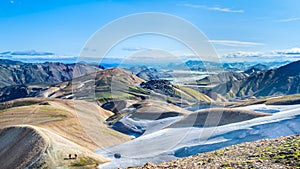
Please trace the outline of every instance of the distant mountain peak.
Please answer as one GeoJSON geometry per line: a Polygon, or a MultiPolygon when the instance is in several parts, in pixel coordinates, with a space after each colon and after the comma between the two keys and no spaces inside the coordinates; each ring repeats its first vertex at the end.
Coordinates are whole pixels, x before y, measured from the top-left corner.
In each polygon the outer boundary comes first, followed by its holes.
{"type": "Polygon", "coordinates": [[[300,61],[296,61],[283,66],[278,68],[265,71],[254,74],[252,74],[247,78],[241,81],[233,81],[219,85],[212,89],[214,91],[225,96],[233,98],[238,97],[242,97],[240,98],[255,96],[257,97],[262,96],[274,96],[294,94],[300,93],[300,61]]]}

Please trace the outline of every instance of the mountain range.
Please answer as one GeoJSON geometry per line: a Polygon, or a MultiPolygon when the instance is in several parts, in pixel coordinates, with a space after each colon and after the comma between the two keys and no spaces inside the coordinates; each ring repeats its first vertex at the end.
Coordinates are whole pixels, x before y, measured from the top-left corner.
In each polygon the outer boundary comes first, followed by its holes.
{"type": "Polygon", "coordinates": [[[23,85],[46,84],[52,84],[69,80],[74,77],[78,77],[95,71],[101,69],[98,67],[93,65],[81,64],[67,64],[56,62],[34,63],[26,63],[17,61],[13,61],[4,59],[0,59],[0,87],[8,86],[13,85],[23,85]]]}
{"type": "Polygon", "coordinates": [[[155,68],[150,68],[146,66],[140,66],[138,67],[132,67],[125,70],[129,70],[127,71],[131,72],[137,76],[147,81],[152,80],[157,80],[163,78],[168,78],[172,76],[168,73],[164,71],[159,71],[155,68]]]}
{"type": "MultiPolygon", "coordinates": [[[[133,98],[142,99],[148,97],[153,93],[165,95],[172,102],[176,103],[180,95],[185,97],[184,102],[188,100],[194,102],[201,98],[208,98],[208,96],[195,98],[195,93],[200,94],[192,89],[181,86],[172,85],[162,81],[156,81],[156,82],[165,84],[161,86],[171,86],[170,90],[160,89],[153,87],[151,80],[158,80],[163,77],[169,77],[156,69],[143,66],[130,68],[131,73],[119,68],[114,68],[103,70],[103,67],[85,64],[69,64],[45,62],[46,63],[26,63],[1,59],[0,62],[0,91],[1,101],[32,96],[53,97],[63,98],[86,97],[87,93],[96,94],[89,96],[103,100],[133,98]],[[142,82],[146,82],[148,79],[150,86],[139,86],[142,82]],[[72,93],[72,87],[78,92],[74,97],[72,93]],[[172,97],[165,91],[173,91],[172,97]]],[[[299,74],[300,70],[299,61],[296,61],[281,67],[267,70],[268,66],[261,64],[254,65],[244,72],[223,72],[197,80],[198,85],[213,85],[216,87],[205,89],[200,91],[212,97],[213,93],[221,95],[228,99],[235,98],[241,98],[283,95],[299,93],[299,74]]],[[[200,64],[195,61],[188,64],[190,66],[200,64]]],[[[203,99],[207,101],[211,99],[203,99]]]]}
{"type": "Polygon", "coordinates": [[[288,64],[281,67],[253,74],[248,77],[243,79],[230,81],[219,85],[211,90],[215,92],[223,95],[228,97],[226,98],[236,97],[240,98],[253,96],[257,97],[264,96],[277,96],[284,95],[295,94],[300,92],[300,61],[296,61],[288,64]]]}
{"type": "MultiPolygon", "coordinates": [[[[6,60],[2,60],[0,69],[3,76],[0,80],[0,139],[0,162],[4,161],[2,168],[6,169],[15,168],[96,168],[101,164],[101,168],[112,168],[140,166],[148,162],[159,163],[222,148],[240,143],[300,133],[299,126],[300,95],[289,95],[300,92],[299,86],[300,76],[300,61],[290,63],[281,67],[271,69],[266,65],[254,65],[245,71],[228,71],[216,72],[211,75],[198,80],[196,84],[187,85],[161,78],[164,71],[146,67],[139,67],[133,68],[129,71],[119,67],[104,69],[98,66],[81,63],[77,65],[73,64],[53,63],[25,63],[6,60]]],[[[182,70],[184,77],[189,75],[189,71],[182,70]]],[[[197,65],[197,62],[190,62],[190,66],[197,65]]],[[[203,77],[202,71],[196,76],[203,77]]]]}
{"type": "Polygon", "coordinates": [[[257,62],[236,62],[224,63],[207,61],[193,60],[189,60],[183,63],[177,64],[172,63],[165,67],[165,69],[176,70],[185,70],[187,69],[197,71],[217,71],[215,72],[224,71],[245,71],[253,67],[256,67],[260,65],[264,65],[269,67],[270,68],[277,68],[286,64],[291,63],[288,61],[276,62],[265,62],[261,63],[257,62]]]}

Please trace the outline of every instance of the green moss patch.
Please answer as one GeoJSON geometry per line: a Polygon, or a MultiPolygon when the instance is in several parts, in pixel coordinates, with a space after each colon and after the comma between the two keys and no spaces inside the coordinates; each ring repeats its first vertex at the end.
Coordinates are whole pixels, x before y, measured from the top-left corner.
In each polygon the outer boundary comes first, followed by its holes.
{"type": "Polygon", "coordinates": [[[94,159],[90,157],[81,157],[79,158],[75,161],[70,164],[70,167],[79,168],[97,168],[100,163],[100,162],[95,159],[94,159]]]}

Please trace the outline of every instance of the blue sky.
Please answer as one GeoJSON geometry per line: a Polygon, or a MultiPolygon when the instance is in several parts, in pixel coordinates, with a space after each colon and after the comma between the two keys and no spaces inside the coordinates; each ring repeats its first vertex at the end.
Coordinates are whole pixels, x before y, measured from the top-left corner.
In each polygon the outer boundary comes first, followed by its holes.
{"type": "MultiPolygon", "coordinates": [[[[300,1],[296,0],[232,0],[228,1],[220,0],[191,0],[187,1],[165,0],[155,0],[151,1],[141,0],[106,1],[98,0],[0,0],[0,33],[1,37],[0,44],[0,52],[11,51],[23,51],[32,50],[44,52],[52,52],[57,55],[70,56],[74,56],[78,55],[88,38],[96,31],[108,23],[123,16],[136,13],[149,12],[159,12],[168,13],[183,18],[197,26],[210,40],[221,56],[231,59],[240,59],[244,57],[253,58],[261,57],[267,58],[271,58],[278,55],[280,59],[290,58],[295,59],[300,55],[300,14],[299,9],[300,1]]],[[[120,57],[128,54],[134,50],[127,49],[154,48],[165,46],[166,49],[174,51],[178,55],[188,55],[185,50],[170,40],[156,37],[146,37],[133,39],[118,45],[110,54],[113,57],[120,57]],[[174,44],[169,46],[165,44],[174,44]]]]}

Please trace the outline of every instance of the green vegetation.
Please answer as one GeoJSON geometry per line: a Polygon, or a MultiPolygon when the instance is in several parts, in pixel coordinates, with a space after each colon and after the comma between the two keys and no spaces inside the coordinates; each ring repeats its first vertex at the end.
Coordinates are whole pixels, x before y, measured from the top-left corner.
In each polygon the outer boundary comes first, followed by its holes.
{"type": "MultiPolygon", "coordinates": [[[[251,150],[254,152],[249,153],[248,157],[246,157],[245,161],[241,161],[241,157],[237,157],[237,160],[228,161],[224,162],[223,163],[221,167],[234,167],[242,165],[243,166],[253,166],[253,164],[258,163],[256,162],[262,163],[267,161],[274,164],[280,164],[286,167],[287,168],[300,168],[300,159],[299,161],[300,153],[299,147],[300,143],[300,137],[298,136],[294,136],[290,137],[287,137],[282,140],[280,139],[275,139],[278,140],[275,144],[270,142],[271,143],[266,143],[261,146],[255,146],[256,148],[251,150]]],[[[239,145],[228,148],[224,148],[219,150],[213,151],[214,155],[222,156],[226,156],[226,154],[230,154],[233,150],[234,151],[233,147],[239,147],[239,145]]],[[[251,151],[250,147],[248,151],[251,151]]],[[[251,145],[250,142],[249,145],[251,145]]]]}
{"type": "Polygon", "coordinates": [[[150,95],[151,92],[150,91],[140,87],[134,86],[129,86],[129,92],[138,94],[139,95],[150,95]]]}
{"type": "Polygon", "coordinates": [[[293,166],[296,168],[300,168],[300,151],[299,147],[300,143],[300,139],[298,136],[296,139],[288,138],[284,143],[279,145],[274,148],[274,146],[270,145],[259,151],[256,150],[253,156],[254,157],[258,156],[262,160],[271,160],[275,163],[280,163],[284,165],[293,166]]]}
{"type": "Polygon", "coordinates": [[[105,102],[113,100],[119,100],[134,99],[147,97],[151,92],[145,89],[135,86],[130,86],[126,87],[122,87],[125,89],[121,91],[112,91],[109,89],[100,91],[96,91],[96,96],[97,100],[101,102],[105,102]]]}
{"type": "Polygon", "coordinates": [[[231,97],[230,93],[226,93],[226,98],[227,100],[231,98],[231,97]]]}
{"type": "Polygon", "coordinates": [[[209,97],[204,94],[201,93],[193,89],[187,87],[179,86],[178,85],[174,87],[182,91],[181,93],[181,97],[182,95],[183,99],[187,99],[188,100],[192,99],[192,100],[197,102],[200,101],[210,102],[212,100],[209,97]]]}
{"type": "Polygon", "coordinates": [[[61,112],[65,112],[65,110],[50,106],[45,105],[45,106],[38,107],[41,108],[38,110],[43,111],[52,111],[61,112]]]}
{"type": "Polygon", "coordinates": [[[166,98],[167,102],[168,103],[172,103],[172,104],[176,102],[169,97],[166,98]]]}
{"type": "Polygon", "coordinates": [[[214,151],[205,153],[201,153],[196,155],[171,161],[156,165],[154,164],[148,163],[138,169],[147,168],[154,168],[161,169],[173,167],[178,168],[206,168],[210,169],[215,168],[226,168],[228,169],[239,168],[288,168],[293,169],[300,168],[300,151],[299,147],[300,143],[300,135],[294,135],[296,136],[280,137],[275,139],[271,139],[261,140],[254,142],[247,142],[240,144],[227,147],[214,151]]]}
{"type": "Polygon", "coordinates": [[[53,118],[67,118],[67,115],[59,114],[57,115],[51,115],[48,117],[53,118]]]}
{"type": "Polygon", "coordinates": [[[300,94],[296,94],[294,95],[289,95],[276,98],[272,98],[267,100],[265,103],[265,104],[270,105],[287,105],[300,104],[300,94]]]}
{"type": "Polygon", "coordinates": [[[296,94],[294,95],[290,95],[278,97],[259,97],[259,99],[254,99],[247,100],[243,102],[239,102],[239,103],[231,107],[238,107],[252,105],[258,104],[275,105],[287,105],[300,104],[300,94],[296,94]]]}
{"type": "Polygon", "coordinates": [[[5,108],[4,110],[0,110],[0,114],[3,113],[7,111],[5,108]]]}
{"type": "Polygon", "coordinates": [[[102,131],[104,134],[113,136],[117,138],[120,138],[121,140],[122,137],[120,133],[114,130],[104,129],[106,130],[102,130],[102,131]]]}
{"type": "Polygon", "coordinates": [[[245,94],[246,88],[244,87],[239,91],[241,96],[245,96],[245,94]]]}
{"type": "Polygon", "coordinates": [[[28,106],[35,104],[41,103],[43,101],[41,100],[14,100],[16,101],[11,101],[0,103],[0,110],[2,110],[15,107],[28,106]]]}
{"type": "Polygon", "coordinates": [[[212,84],[211,81],[206,78],[204,78],[200,80],[195,81],[197,82],[197,85],[211,85],[212,84]]]}
{"type": "Polygon", "coordinates": [[[106,118],[106,122],[105,123],[109,125],[112,125],[120,120],[124,115],[125,114],[118,113],[116,114],[115,114],[111,116],[107,119],[106,118]]]}
{"type": "Polygon", "coordinates": [[[136,97],[132,95],[131,94],[117,91],[112,94],[109,92],[102,92],[96,93],[96,97],[97,99],[95,100],[102,102],[106,102],[114,100],[120,100],[133,99],[136,97]]]}
{"type": "Polygon", "coordinates": [[[80,157],[79,159],[74,162],[73,161],[70,165],[70,167],[83,168],[97,168],[97,167],[100,163],[100,162],[92,158],[88,157],[80,157]]]}

